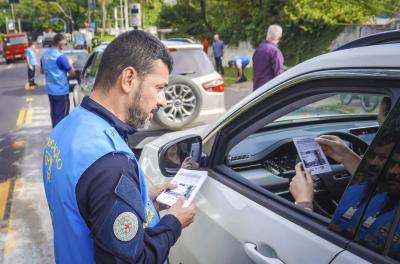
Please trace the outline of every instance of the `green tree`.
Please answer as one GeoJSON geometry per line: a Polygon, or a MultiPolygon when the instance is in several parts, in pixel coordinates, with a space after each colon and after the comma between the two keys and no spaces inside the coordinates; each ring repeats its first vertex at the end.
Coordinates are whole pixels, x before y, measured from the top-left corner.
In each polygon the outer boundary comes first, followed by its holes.
{"type": "Polygon", "coordinates": [[[174,35],[186,36],[191,35],[211,37],[215,33],[219,33],[222,39],[229,44],[236,44],[240,41],[246,40],[251,42],[255,48],[265,37],[265,32],[270,24],[280,24],[283,28],[284,32],[281,45],[288,65],[296,64],[304,60],[327,51],[328,46],[331,42],[347,24],[355,24],[368,21],[373,16],[393,13],[398,11],[400,0],[314,0],[251,0],[247,1],[237,0],[179,0],[175,6],[165,6],[161,11],[158,22],[159,27],[169,27],[175,29],[174,35]]]}

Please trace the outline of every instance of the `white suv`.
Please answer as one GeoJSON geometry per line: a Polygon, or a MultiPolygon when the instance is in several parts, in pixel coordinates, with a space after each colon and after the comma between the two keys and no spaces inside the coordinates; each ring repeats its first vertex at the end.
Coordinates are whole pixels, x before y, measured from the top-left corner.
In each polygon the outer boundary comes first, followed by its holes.
{"type": "Polygon", "coordinates": [[[170,263],[331,263],[335,264],[358,263],[400,263],[400,69],[400,31],[394,31],[356,41],[336,51],[312,59],[296,66],[267,83],[234,106],[222,117],[213,124],[194,129],[166,134],[147,144],[141,154],[140,163],[150,185],[169,181],[181,166],[178,161],[183,162],[200,143],[201,158],[195,162],[210,175],[194,200],[197,207],[196,219],[192,225],[185,229],[170,254],[170,263]],[[337,135],[362,159],[353,177],[342,164],[329,160],[331,172],[314,175],[314,211],[307,210],[295,204],[289,189],[298,155],[292,139],[299,136],[315,137],[323,134],[337,135]],[[381,101],[380,109],[385,108],[386,119],[380,127],[377,121],[378,109],[364,109],[359,99],[366,96],[381,101]],[[340,101],[346,94],[356,99],[346,105],[340,101]]]}
{"type": "MultiPolygon", "coordinates": [[[[176,41],[163,41],[171,55],[174,62],[173,70],[170,77],[169,85],[166,91],[167,106],[159,111],[155,116],[154,121],[149,130],[157,130],[162,129],[175,130],[179,130],[186,127],[191,127],[210,123],[226,112],[224,100],[224,83],[222,77],[215,71],[213,66],[206,54],[203,51],[202,45],[176,41]]],[[[99,46],[89,57],[83,70],[80,85],[76,85],[73,91],[73,100],[75,105],[79,104],[85,95],[89,95],[93,87],[94,82],[103,51],[107,46],[107,42],[99,46]]]]}

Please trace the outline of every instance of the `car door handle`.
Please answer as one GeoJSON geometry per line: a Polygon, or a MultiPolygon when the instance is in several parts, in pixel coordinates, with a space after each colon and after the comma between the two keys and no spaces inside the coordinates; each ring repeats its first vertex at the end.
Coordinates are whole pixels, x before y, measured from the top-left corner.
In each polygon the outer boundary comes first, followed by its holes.
{"type": "Polygon", "coordinates": [[[244,249],[249,258],[256,264],[285,264],[278,258],[265,256],[258,251],[257,248],[256,244],[250,243],[251,242],[246,242],[244,245],[244,249]]]}

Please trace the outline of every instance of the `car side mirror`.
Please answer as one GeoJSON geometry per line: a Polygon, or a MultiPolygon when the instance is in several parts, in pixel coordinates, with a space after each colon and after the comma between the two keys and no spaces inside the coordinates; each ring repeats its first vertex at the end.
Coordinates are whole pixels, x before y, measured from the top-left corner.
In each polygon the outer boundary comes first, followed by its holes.
{"type": "Polygon", "coordinates": [[[200,136],[194,135],[190,135],[173,140],[168,143],[159,149],[159,166],[162,174],[167,177],[173,177],[177,173],[180,168],[191,169],[198,169],[203,166],[205,159],[205,155],[202,154],[202,140],[200,136]]]}

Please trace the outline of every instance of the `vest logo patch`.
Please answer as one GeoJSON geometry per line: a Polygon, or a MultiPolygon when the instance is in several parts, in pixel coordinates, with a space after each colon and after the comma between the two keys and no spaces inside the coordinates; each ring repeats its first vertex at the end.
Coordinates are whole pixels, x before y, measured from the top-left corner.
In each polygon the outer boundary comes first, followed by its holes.
{"type": "Polygon", "coordinates": [[[138,220],[135,214],[131,212],[124,212],[117,216],[117,217],[114,222],[113,226],[113,230],[114,234],[118,240],[126,242],[132,240],[135,236],[138,230],[138,220]]]}

